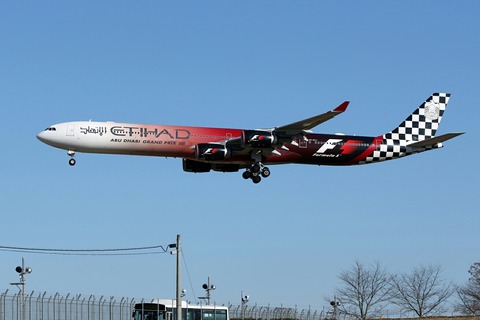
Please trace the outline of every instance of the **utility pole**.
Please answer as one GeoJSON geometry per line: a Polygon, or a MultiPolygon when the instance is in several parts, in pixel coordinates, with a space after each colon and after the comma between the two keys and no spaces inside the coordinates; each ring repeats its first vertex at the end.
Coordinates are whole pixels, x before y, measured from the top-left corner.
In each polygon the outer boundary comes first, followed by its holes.
{"type": "Polygon", "coordinates": [[[181,301],[182,293],[184,292],[181,288],[181,281],[180,264],[181,247],[180,234],[177,234],[177,239],[176,243],[170,244],[169,243],[168,248],[172,249],[173,248],[177,249],[169,252],[173,255],[177,254],[176,265],[176,320],[181,320],[182,318],[182,305],[181,301]]]}
{"type": "Polygon", "coordinates": [[[182,310],[181,291],[181,280],[180,265],[181,261],[180,259],[181,251],[181,247],[180,234],[177,234],[176,251],[177,251],[176,270],[176,297],[177,311],[177,315],[176,320],[182,320],[182,310]]]}

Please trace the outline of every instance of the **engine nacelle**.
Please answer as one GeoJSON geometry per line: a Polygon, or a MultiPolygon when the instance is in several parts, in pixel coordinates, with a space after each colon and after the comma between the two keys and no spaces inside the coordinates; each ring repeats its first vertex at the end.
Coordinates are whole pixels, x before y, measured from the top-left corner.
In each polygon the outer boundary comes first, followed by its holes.
{"type": "Polygon", "coordinates": [[[211,168],[211,164],[209,163],[201,162],[188,159],[183,159],[183,170],[187,172],[201,173],[210,172],[211,168]]]}
{"type": "Polygon", "coordinates": [[[214,144],[208,143],[206,144],[200,144],[196,145],[195,151],[195,155],[197,160],[213,161],[220,161],[225,159],[229,157],[231,153],[229,149],[224,146],[219,144],[214,144]]]}
{"type": "Polygon", "coordinates": [[[240,165],[238,164],[220,163],[213,163],[215,164],[210,164],[212,165],[211,168],[213,171],[226,172],[238,172],[240,169],[240,165]]]}
{"type": "Polygon", "coordinates": [[[253,130],[244,130],[242,133],[242,147],[265,148],[269,148],[277,143],[277,137],[273,133],[269,131],[253,130]]]}

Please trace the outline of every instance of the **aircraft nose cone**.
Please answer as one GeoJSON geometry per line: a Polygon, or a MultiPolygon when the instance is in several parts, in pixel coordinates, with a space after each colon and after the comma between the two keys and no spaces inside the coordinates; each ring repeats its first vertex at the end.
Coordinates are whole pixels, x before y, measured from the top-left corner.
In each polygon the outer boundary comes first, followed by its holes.
{"type": "Polygon", "coordinates": [[[43,142],[47,141],[46,140],[45,133],[45,131],[43,131],[41,132],[36,135],[37,139],[43,142]]]}

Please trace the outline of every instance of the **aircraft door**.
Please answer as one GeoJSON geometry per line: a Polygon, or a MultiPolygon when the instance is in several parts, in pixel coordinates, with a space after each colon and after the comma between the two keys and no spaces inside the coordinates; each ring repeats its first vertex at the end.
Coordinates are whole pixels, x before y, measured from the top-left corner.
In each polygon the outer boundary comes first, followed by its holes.
{"type": "Polygon", "coordinates": [[[69,136],[74,136],[74,132],[75,126],[72,124],[68,124],[67,126],[67,130],[66,135],[69,136]]]}

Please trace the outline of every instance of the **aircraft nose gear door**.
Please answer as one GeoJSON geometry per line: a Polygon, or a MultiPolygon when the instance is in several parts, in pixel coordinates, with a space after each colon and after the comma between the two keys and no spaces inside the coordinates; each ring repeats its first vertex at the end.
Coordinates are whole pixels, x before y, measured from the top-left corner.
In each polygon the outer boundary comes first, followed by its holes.
{"type": "Polygon", "coordinates": [[[70,157],[71,157],[69,161],[70,166],[74,166],[76,164],[76,160],[74,159],[75,151],[71,150],[70,150],[67,152],[70,157]]]}

